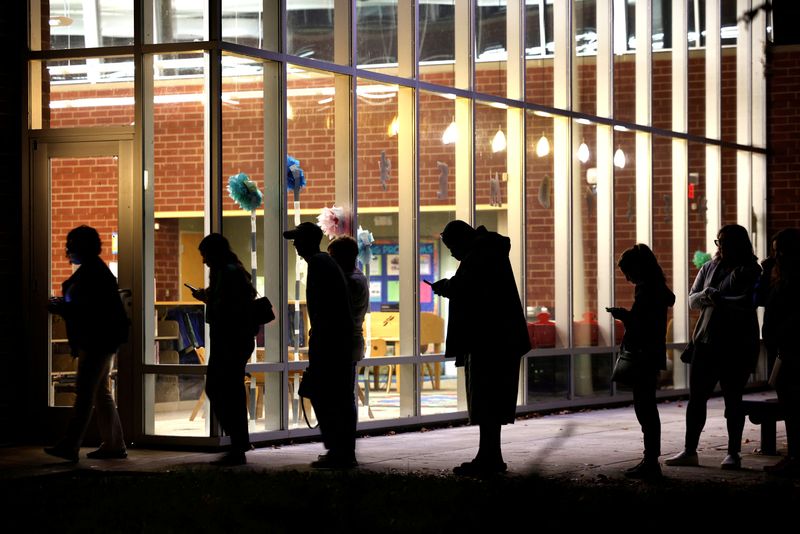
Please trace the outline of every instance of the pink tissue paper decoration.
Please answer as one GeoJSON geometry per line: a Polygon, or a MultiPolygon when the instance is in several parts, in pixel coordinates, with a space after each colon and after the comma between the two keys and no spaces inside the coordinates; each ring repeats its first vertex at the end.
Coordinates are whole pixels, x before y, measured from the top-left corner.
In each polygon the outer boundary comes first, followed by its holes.
{"type": "Polygon", "coordinates": [[[324,207],[318,217],[318,225],[326,236],[331,239],[343,234],[346,233],[346,221],[343,208],[334,206],[330,207],[324,207]]]}

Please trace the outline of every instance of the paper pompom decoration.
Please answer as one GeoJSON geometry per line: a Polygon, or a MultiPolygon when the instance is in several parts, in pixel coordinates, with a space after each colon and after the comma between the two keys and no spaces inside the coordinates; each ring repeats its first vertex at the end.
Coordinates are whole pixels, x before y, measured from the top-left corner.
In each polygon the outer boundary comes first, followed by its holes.
{"type": "Polygon", "coordinates": [[[704,264],[711,260],[711,254],[698,250],[694,254],[692,261],[696,268],[700,269],[704,264]]]}
{"type": "Polygon", "coordinates": [[[244,173],[239,173],[229,177],[227,189],[231,198],[243,209],[247,211],[254,211],[262,205],[263,195],[254,182],[250,180],[249,176],[244,173]]]}
{"type": "Polygon", "coordinates": [[[345,225],[344,210],[340,207],[333,206],[329,208],[325,206],[318,217],[318,225],[329,239],[332,239],[345,232],[344,223],[345,225]]]}
{"type": "Polygon", "coordinates": [[[372,257],[371,247],[374,242],[374,238],[371,232],[359,226],[356,239],[358,246],[358,260],[361,262],[362,266],[367,266],[370,264],[372,257]]]}
{"type": "Polygon", "coordinates": [[[298,191],[306,186],[306,178],[304,172],[300,166],[299,160],[287,155],[287,190],[292,191],[298,190],[298,191]]]}

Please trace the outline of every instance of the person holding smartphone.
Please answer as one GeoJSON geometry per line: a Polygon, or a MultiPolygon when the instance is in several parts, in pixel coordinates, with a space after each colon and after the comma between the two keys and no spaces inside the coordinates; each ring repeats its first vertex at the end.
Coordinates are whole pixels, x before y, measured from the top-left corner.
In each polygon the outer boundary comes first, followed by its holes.
{"type": "Polygon", "coordinates": [[[442,241],[460,265],[453,277],[439,280],[431,285],[433,292],[449,299],[449,319],[447,331],[445,357],[455,357],[457,366],[465,367],[468,410],[471,424],[478,425],[480,436],[479,449],[475,458],[454,468],[454,474],[465,476],[477,476],[503,473],[508,469],[503,460],[500,437],[502,425],[513,423],[515,419],[521,357],[531,349],[524,313],[509,258],[511,243],[509,238],[487,230],[483,225],[476,229],[460,219],[447,224],[441,234],[442,241]]]}
{"type": "Polygon", "coordinates": [[[210,324],[211,348],[206,383],[206,390],[211,406],[223,429],[231,437],[231,450],[213,463],[217,465],[240,465],[246,463],[245,453],[251,449],[248,427],[245,383],[245,367],[253,351],[257,326],[253,324],[249,312],[251,303],[255,298],[256,292],[252,285],[251,276],[231,249],[228,240],[220,234],[212,233],[203,238],[198,247],[204,262],[210,269],[209,284],[208,288],[198,288],[185,284],[192,292],[192,296],[206,304],[206,321],[210,324]]]}
{"type": "Polygon", "coordinates": [[[642,430],[644,445],[643,459],[635,466],[625,471],[626,477],[638,479],[654,479],[662,476],[659,458],[661,451],[661,427],[656,398],[657,383],[660,370],[666,369],[666,342],[667,310],[675,303],[675,296],[667,286],[665,276],[652,250],[646,244],[637,244],[623,252],[618,262],[618,266],[628,281],[634,285],[634,301],[631,309],[620,307],[605,308],[614,318],[622,321],[625,327],[622,345],[630,352],[636,355],[637,377],[633,385],[633,397],[635,414],[642,430]]]}

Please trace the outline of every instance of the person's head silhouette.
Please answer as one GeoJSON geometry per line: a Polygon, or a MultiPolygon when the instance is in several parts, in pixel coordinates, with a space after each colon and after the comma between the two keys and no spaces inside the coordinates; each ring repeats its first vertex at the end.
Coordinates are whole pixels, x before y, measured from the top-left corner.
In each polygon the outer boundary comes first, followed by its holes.
{"type": "Polygon", "coordinates": [[[92,258],[99,256],[101,251],[101,240],[96,229],[87,225],[82,225],[73,229],[67,234],[66,243],[66,253],[71,263],[78,265],[92,258]]]}
{"type": "Polygon", "coordinates": [[[238,259],[232,251],[228,240],[222,235],[218,233],[211,233],[203,238],[198,247],[205,264],[212,268],[232,263],[239,263],[238,259]]]}
{"type": "Polygon", "coordinates": [[[453,257],[457,260],[462,260],[469,251],[475,238],[476,230],[464,221],[458,220],[453,220],[447,224],[440,235],[444,244],[450,250],[453,257]]]}
{"type": "Polygon", "coordinates": [[[306,259],[320,251],[320,245],[323,235],[322,229],[316,224],[309,222],[303,222],[293,229],[282,232],[285,239],[291,239],[298,255],[306,259]]]}
{"type": "Polygon", "coordinates": [[[355,270],[356,264],[356,259],[358,255],[358,244],[351,236],[344,235],[336,238],[328,245],[328,252],[346,274],[355,270]]]}

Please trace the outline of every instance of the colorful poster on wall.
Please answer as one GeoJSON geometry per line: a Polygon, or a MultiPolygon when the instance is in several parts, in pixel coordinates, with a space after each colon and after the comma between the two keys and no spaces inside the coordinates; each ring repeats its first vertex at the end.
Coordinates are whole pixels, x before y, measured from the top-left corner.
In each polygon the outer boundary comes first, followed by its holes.
{"type": "MultiPolygon", "coordinates": [[[[383,311],[398,310],[400,295],[399,287],[400,269],[400,253],[398,244],[378,241],[372,247],[373,257],[370,267],[370,311],[383,311]]],[[[420,280],[435,281],[439,278],[437,272],[438,267],[435,247],[433,242],[422,242],[419,246],[420,280]]],[[[420,311],[435,311],[436,298],[427,284],[421,283],[419,291],[420,311]]]]}

